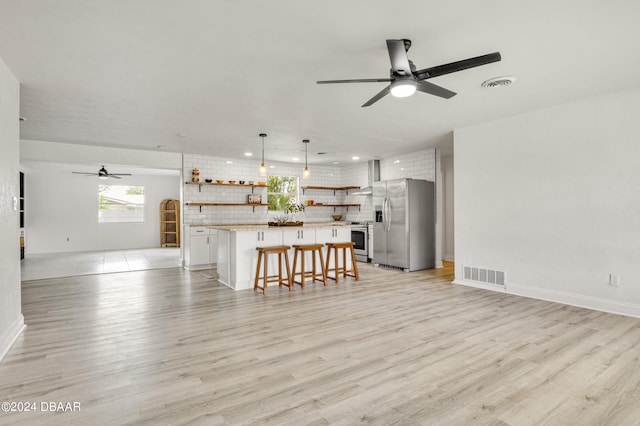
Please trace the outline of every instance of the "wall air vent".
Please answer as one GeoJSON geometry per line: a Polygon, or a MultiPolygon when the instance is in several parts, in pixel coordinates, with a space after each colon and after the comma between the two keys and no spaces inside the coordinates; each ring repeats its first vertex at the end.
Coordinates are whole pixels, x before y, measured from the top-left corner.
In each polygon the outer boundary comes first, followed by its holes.
{"type": "Polygon", "coordinates": [[[505,272],[494,269],[483,268],[467,266],[463,266],[463,279],[466,281],[476,282],[478,283],[496,285],[500,286],[504,286],[506,281],[505,276],[506,278],[505,272]]]}

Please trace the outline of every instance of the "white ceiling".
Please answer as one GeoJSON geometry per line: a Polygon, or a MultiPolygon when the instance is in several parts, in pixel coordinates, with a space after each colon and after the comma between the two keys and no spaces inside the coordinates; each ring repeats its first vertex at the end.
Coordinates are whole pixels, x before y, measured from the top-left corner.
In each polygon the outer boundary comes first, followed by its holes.
{"type": "Polygon", "coordinates": [[[291,0],[60,0],[0,1],[0,55],[22,84],[21,114],[29,120],[21,124],[21,138],[153,150],[163,144],[168,151],[200,153],[241,159],[246,150],[260,156],[260,132],[266,132],[266,159],[284,161],[303,153],[302,139],[310,138],[309,163],[350,162],[354,154],[364,161],[450,143],[453,129],[639,84],[640,2],[633,0],[567,0],[561,1],[465,0],[445,2],[414,0],[399,2],[372,0],[311,1],[291,0]],[[386,84],[316,85],[315,80],[388,77],[389,63],[385,39],[408,38],[414,42],[409,55],[419,69],[498,51],[502,54],[503,61],[429,80],[459,93],[450,101],[420,93],[404,100],[389,96],[367,109],[360,106],[386,84]],[[481,89],[482,81],[500,75],[515,75],[518,81],[510,87],[493,90],[481,89]]]}

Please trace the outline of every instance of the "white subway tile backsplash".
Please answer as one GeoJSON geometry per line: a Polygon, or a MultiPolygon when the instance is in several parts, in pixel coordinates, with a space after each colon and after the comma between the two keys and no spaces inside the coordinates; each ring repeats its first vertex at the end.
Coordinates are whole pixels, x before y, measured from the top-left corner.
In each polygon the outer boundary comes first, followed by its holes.
{"type": "MultiPolygon", "coordinates": [[[[255,160],[240,160],[234,159],[232,165],[225,162],[229,159],[195,154],[183,154],[183,174],[186,180],[190,182],[193,168],[198,168],[200,180],[208,179],[241,180],[258,182],[267,180],[257,174],[257,164],[255,160]]],[[[232,207],[228,206],[202,207],[202,213],[198,207],[184,206],[183,215],[185,224],[223,223],[265,223],[278,213],[269,213],[266,207],[256,207],[254,212],[251,206],[232,207]]],[[[430,149],[414,153],[407,154],[381,161],[381,179],[412,178],[435,181],[435,150],[430,149]]],[[[355,186],[368,186],[368,166],[366,162],[354,165],[342,168],[334,166],[310,166],[312,173],[309,180],[300,180],[300,186],[323,186],[332,187],[355,186]]],[[[298,196],[301,202],[308,200],[328,204],[356,203],[361,204],[361,208],[336,208],[335,213],[343,214],[343,220],[354,221],[373,221],[372,196],[357,196],[338,190],[334,196],[333,191],[308,190],[298,196]]],[[[188,202],[247,203],[247,195],[251,193],[251,187],[202,186],[200,192],[198,185],[184,185],[183,199],[188,202]]],[[[332,221],[333,207],[310,207],[298,216],[302,220],[311,222],[332,221]]],[[[275,168],[270,170],[270,174],[286,176],[301,176],[302,168],[300,164],[272,163],[275,168]]],[[[266,188],[255,187],[254,192],[262,195],[264,204],[267,196],[266,188]]]]}

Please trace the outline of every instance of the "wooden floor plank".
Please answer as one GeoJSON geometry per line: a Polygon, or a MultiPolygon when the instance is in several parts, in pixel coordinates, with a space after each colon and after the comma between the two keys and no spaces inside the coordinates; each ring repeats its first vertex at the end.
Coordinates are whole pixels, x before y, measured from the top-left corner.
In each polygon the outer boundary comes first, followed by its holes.
{"type": "Polygon", "coordinates": [[[447,262],[445,269],[406,273],[360,264],[360,282],[349,279],[326,287],[315,284],[293,291],[274,288],[264,295],[248,291],[234,292],[207,275],[176,268],[23,282],[23,310],[28,327],[0,365],[0,402],[81,402],[81,412],[0,412],[0,424],[117,424],[146,425],[169,424],[276,424],[280,425],[425,424],[523,425],[532,424],[638,424],[640,417],[640,320],[532,299],[452,285],[453,265],[447,262]]]}

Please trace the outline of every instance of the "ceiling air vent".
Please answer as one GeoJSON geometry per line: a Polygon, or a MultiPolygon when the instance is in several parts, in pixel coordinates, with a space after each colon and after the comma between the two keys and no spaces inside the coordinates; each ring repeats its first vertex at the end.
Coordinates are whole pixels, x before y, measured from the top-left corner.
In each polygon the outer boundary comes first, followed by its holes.
{"type": "Polygon", "coordinates": [[[508,86],[515,82],[516,78],[512,76],[504,76],[500,77],[495,77],[491,79],[485,81],[480,85],[484,88],[493,89],[501,87],[508,86]]]}

